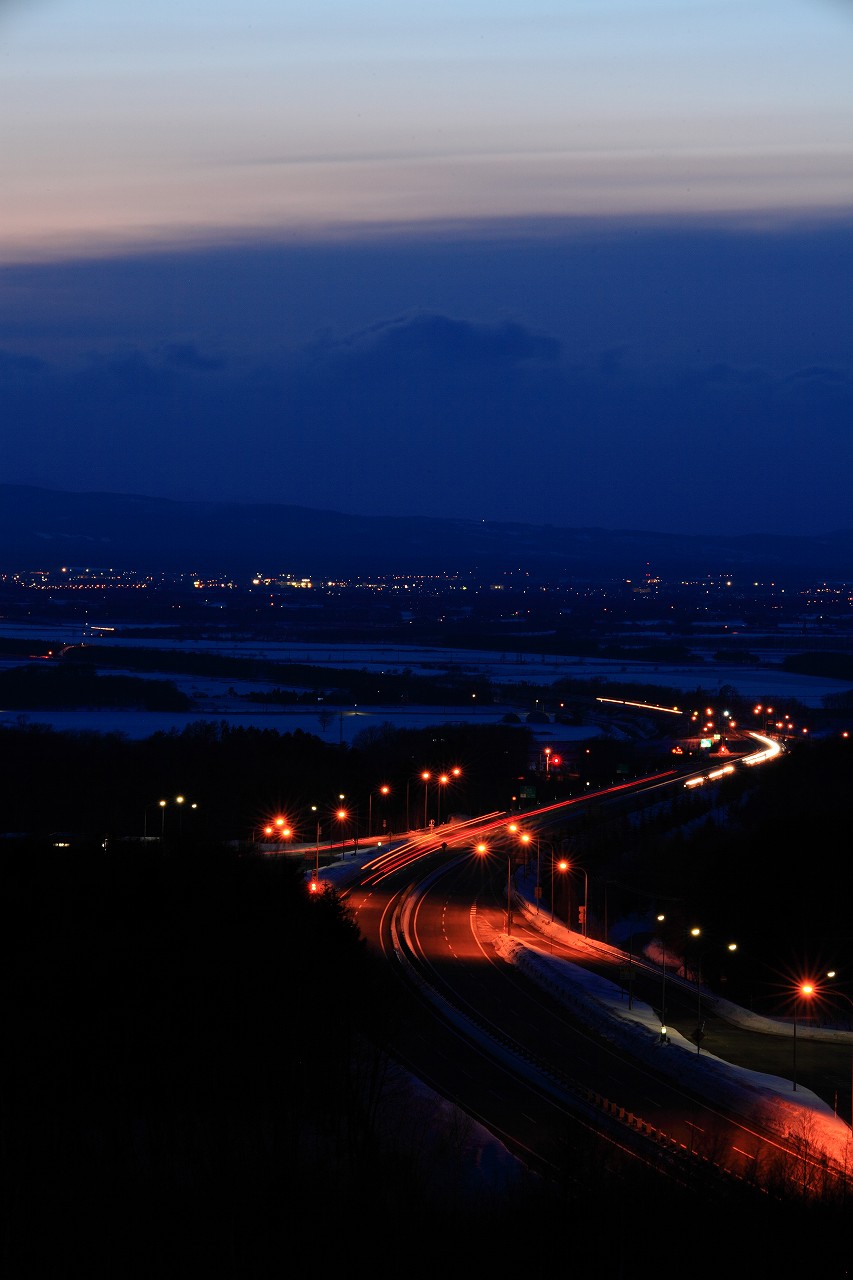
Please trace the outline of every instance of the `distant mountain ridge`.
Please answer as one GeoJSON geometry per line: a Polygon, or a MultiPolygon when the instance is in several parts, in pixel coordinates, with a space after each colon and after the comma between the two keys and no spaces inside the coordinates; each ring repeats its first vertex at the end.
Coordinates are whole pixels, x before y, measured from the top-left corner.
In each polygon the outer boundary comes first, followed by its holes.
{"type": "Polygon", "coordinates": [[[165,571],[236,575],[293,573],[302,576],[463,573],[502,574],[513,569],[540,576],[582,578],[689,575],[732,574],[853,581],[853,529],[816,537],[693,535],[434,518],[352,515],[291,505],[180,501],[129,494],[73,492],[18,485],[0,485],[0,570],[51,569],[66,565],[154,572],[165,571]]]}

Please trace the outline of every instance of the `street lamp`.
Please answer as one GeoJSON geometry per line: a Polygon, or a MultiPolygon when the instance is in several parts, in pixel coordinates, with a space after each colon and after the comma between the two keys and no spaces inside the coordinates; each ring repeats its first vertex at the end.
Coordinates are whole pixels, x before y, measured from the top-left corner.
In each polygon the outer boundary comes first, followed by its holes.
{"type": "MultiPolygon", "coordinates": [[[[561,858],[556,864],[561,873],[566,873],[569,869],[569,863],[567,859],[561,858]]],[[[551,891],[552,901],[551,905],[552,909],[552,921],[554,918],[554,860],[552,856],[552,880],[551,891]]],[[[570,895],[568,890],[569,882],[567,876],[567,928],[570,928],[570,895]]]]}
{"type": "Polygon", "coordinates": [[[315,874],[314,881],[316,885],[319,881],[319,851],[321,828],[317,805],[312,805],[311,810],[316,816],[315,864],[315,874]]]}
{"type": "Polygon", "coordinates": [[[272,827],[272,832],[280,843],[290,839],[293,834],[292,828],[288,825],[287,821],[284,817],[280,816],[275,818],[272,827]]]}
{"type": "Polygon", "coordinates": [[[794,994],[793,1009],[793,1091],[797,1091],[797,1015],[799,999],[801,995],[807,999],[813,995],[815,989],[813,984],[809,982],[800,983],[794,994]]]}
{"type": "MultiPolygon", "coordinates": [[[[507,895],[506,918],[506,932],[508,936],[511,934],[512,916],[512,851],[510,846],[507,850],[507,895]]],[[[488,846],[482,842],[475,847],[475,851],[482,857],[488,856],[489,851],[488,846]]]]}
{"type": "MultiPolygon", "coordinates": [[[[532,839],[531,835],[527,832],[519,833],[519,842],[524,846],[525,858],[525,874],[529,874],[529,849],[532,839]]],[[[537,899],[537,914],[538,912],[538,897],[537,899]]]]}
{"type": "Polygon", "coordinates": [[[507,854],[507,898],[506,921],[506,932],[508,937],[511,933],[512,919],[512,882],[511,878],[512,866],[512,850],[508,847],[507,854]]]}
{"type": "MultiPolygon", "coordinates": [[[[533,838],[528,831],[519,831],[519,824],[516,822],[511,822],[506,829],[511,836],[515,836],[524,850],[524,861],[525,877],[529,869],[528,851],[533,838]]],[[[537,912],[539,909],[539,902],[537,898],[537,912]]]]}
{"type": "MultiPolygon", "coordinates": [[[[368,823],[368,838],[372,837],[372,815],[373,793],[372,790],[369,794],[368,823]]],[[[382,784],[378,790],[378,794],[384,797],[389,796],[391,788],[386,784],[382,784]]]]}
{"type": "MultiPolygon", "coordinates": [[[[830,991],[831,998],[837,997],[843,999],[853,1008],[853,999],[844,993],[831,988],[830,991]]],[[[851,1128],[853,1128],[853,1062],[851,1068],[851,1128]]],[[[835,970],[828,970],[825,976],[830,980],[834,980],[837,976],[835,970]]]]}
{"type": "Polygon", "coordinates": [[[432,774],[428,771],[424,770],[420,775],[424,785],[424,820],[423,824],[425,830],[428,823],[428,785],[432,774]]]}
{"type": "Polygon", "coordinates": [[[582,872],[584,879],[584,896],[582,930],[582,936],[587,937],[587,915],[588,893],[588,874],[585,868],[574,866],[568,859],[561,859],[558,865],[559,869],[567,873],[567,928],[571,930],[570,910],[571,904],[571,898],[569,882],[569,877],[573,871],[582,872]]]}
{"type": "MultiPolygon", "coordinates": [[[[697,1027],[696,1032],[697,1054],[701,1052],[701,1041],[703,1037],[701,1003],[701,971],[702,953],[697,954],[696,967],[697,1013],[697,1027]]],[[[698,927],[692,927],[689,934],[695,938],[699,938],[703,931],[698,927]]],[[[726,946],[726,950],[732,953],[736,951],[738,944],[730,941],[726,946]]]]}
{"type": "MultiPolygon", "coordinates": [[[[702,1028],[701,1005],[701,954],[696,959],[696,981],[697,1003],[697,1023],[696,1034],[697,1054],[701,1053],[701,1040],[703,1035],[702,1028]]],[[[697,938],[701,936],[701,929],[698,927],[694,927],[689,930],[692,937],[697,938]]]]}
{"type": "MultiPolygon", "coordinates": [[[[341,829],[341,855],[342,861],[345,857],[345,842],[344,837],[343,824],[346,820],[348,816],[348,812],[344,807],[339,807],[336,811],[335,815],[338,821],[342,824],[341,829]]],[[[339,798],[342,800],[344,798],[342,794],[339,798]]]]}
{"type": "Polygon", "coordinates": [[[441,797],[441,791],[442,787],[446,787],[450,780],[448,774],[442,773],[436,778],[437,788],[436,821],[436,825],[440,825],[441,797]]]}
{"type": "MultiPolygon", "coordinates": [[[[662,980],[661,1003],[661,1024],[660,1033],[661,1043],[667,1043],[666,1008],[666,948],[665,939],[661,938],[662,954],[662,980]]],[[[666,918],[664,914],[660,913],[656,917],[658,924],[663,924],[666,918]]]]}
{"type": "MultiPolygon", "coordinates": [[[[156,806],[164,809],[167,803],[164,799],[157,802],[151,802],[149,805],[145,806],[144,815],[143,838],[147,840],[148,830],[148,810],[156,806]]],[[[162,820],[161,822],[161,829],[162,827],[162,820]]]]}
{"type": "Polygon", "coordinates": [[[541,840],[537,834],[537,841],[536,850],[537,854],[536,867],[536,882],[534,892],[536,903],[536,908],[537,916],[540,912],[540,905],[542,893],[541,876],[541,840]]]}
{"type": "MultiPolygon", "coordinates": [[[[541,873],[541,846],[545,845],[550,852],[552,869],[551,874],[551,916],[552,922],[554,917],[554,894],[553,890],[554,884],[553,867],[555,855],[553,843],[542,839],[537,833],[537,880],[535,892],[537,903],[537,909],[542,894],[541,873]]],[[[552,936],[551,943],[553,950],[553,938],[552,936]]]]}

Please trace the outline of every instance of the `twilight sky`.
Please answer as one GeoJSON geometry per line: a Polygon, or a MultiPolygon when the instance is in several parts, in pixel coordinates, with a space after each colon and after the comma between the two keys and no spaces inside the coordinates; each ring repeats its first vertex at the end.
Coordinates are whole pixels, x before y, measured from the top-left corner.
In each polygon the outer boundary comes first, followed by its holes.
{"type": "Polygon", "coordinates": [[[560,0],[437,0],[409,6],[384,0],[245,0],[239,7],[216,0],[0,0],[0,115],[4,174],[0,205],[0,412],[4,426],[0,482],[202,499],[277,502],[340,510],[668,531],[822,533],[853,526],[853,6],[850,0],[560,0]]]}

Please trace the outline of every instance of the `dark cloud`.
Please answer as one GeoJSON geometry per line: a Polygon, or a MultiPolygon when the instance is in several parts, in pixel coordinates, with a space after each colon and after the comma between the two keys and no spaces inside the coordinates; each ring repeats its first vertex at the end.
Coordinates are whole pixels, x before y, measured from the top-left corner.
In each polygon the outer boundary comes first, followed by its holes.
{"type": "Polygon", "coordinates": [[[347,511],[426,514],[635,529],[821,532],[849,524],[849,483],[853,468],[853,338],[846,284],[853,266],[853,230],[768,237],[641,231],[620,237],[587,230],[584,237],[510,243],[350,245],[251,250],[26,269],[26,279],[0,271],[16,288],[16,307],[0,314],[0,411],[4,425],[3,480],[82,490],[94,488],[181,498],[276,501],[347,511]]]}
{"type": "Polygon", "coordinates": [[[10,384],[23,379],[29,379],[43,374],[47,367],[45,361],[34,356],[0,350],[0,382],[10,384]]]}
{"type": "Polygon", "coordinates": [[[116,352],[108,355],[98,354],[90,356],[87,361],[76,368],[59,374],[59,380],[74,394],[85,396],[120,398],[131,400],[135,397],[146,397],[163,390],[168,383],[162,370],[147,354],[141,351],[129,350],[116,352]]]}
{"type": "Polygon", "coordinates": [[[386,361],[428,362],[446,367],[453,366],[510,368],[531,362],[553,363],[560,357],[561,344],[555,337],[531,331],[519,323],[505,322],[497,324],[476,323],[438,314],[416,314],[396,318],[376,324],[345,339],[331,351],[358,357],[372,357],[374,363],[386,361]]]}
{"type": "Polygon", "coordinates": [[[826,367],[815,366],[795,371],[784,379],[784,384],[793,389],[813,390],[818,391],[824,390],[849,391],[851,387],[851,376],[849,372],[826,367]]]}
{"type": "Polygon", "coordinates": [[[181,369],[190,369],[203,372],[223,369],[226,362],[222,357],[206,356],[201,353],[196,345],[190,342],[171,342],[164,345],[162,352],[165,363],[173,367],[181,369]]]}

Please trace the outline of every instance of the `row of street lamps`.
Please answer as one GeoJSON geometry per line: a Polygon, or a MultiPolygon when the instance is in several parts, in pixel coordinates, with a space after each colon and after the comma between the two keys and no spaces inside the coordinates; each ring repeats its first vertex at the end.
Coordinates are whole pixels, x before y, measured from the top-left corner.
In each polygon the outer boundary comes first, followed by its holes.
{"type": "MultiPolygon", "coordinates": [[[[574,871],[580,871],[584,877],[584,908],[582,918],[583,937],[587,935],[588,877],[585,867],[574,867],[568,858],[556,856],[553,844],[537,839],[536,901],[538,912],[541,892],[541,844],[545,843],[551,853],[551,918],[553,922],[555,909],[555,875],[557,871],[567,875],[574,871]]],[[[520,831],[516,823],[509,823],[506,833],[512,839],[494,852],[506,852],[506,901],[505,926],[507,935],[511,935],[513,922],[512,903],[513,839],[527,851],[533,838],[529,833],[520,831]]],[[[710,946],[720,946],[731,955],[738,950],[738,942],[713,944],[705,943],[695,957],[693,974],[697,1000],[696,1052],[700,1055],[703,1036],[702,1005],[702,961],[710,946]]],[[[793,1045],[792,1088],[797,1091],[797,1041],[800,1001],[809,1001],[823,993],[814,981],[802,981],[797,985],[793,994],[793,1045]]],[[[667,1011],[667,960],[666,941],[662,938],[660,1039],[662,1044],[668,1044],[667,1011]]],[[[684,936],[695,942],[704,937],[700,926],[691,926],[684,936]]],[[[483,859],[492,851],[484,840],[475,845],[475,853],[483,859]]],[[[833,989],[832,995],[847,1001],[853,1009],[853,999],[833,989]]],[[[663,925],[667,916],[661,912],[656,915],[657,924],[663,925]]],[[[570,898],[567,903],[567,926],[571,929],[570,898]]],[[[853,1097],[853,1062],[851,1062],[851,1097],[853,1097]]],[[[825,976],[831,980],[837,975],[830,969],[825,976]]]]}
{"type": "MultiPolygon", "coordinates": [[[[585,868],[573,865],[570,859],[563,857],[557,858],[552,842],[544,841],[537,835],[536,840],[537,857],[535,895],[537,914],[541,897],[541,845],[545,844],[551,851],[551,921],[555,919],[555,871],[559,870],[567,879],[567,900],[566,917],[567,927],[571,930],[571,897],[568,877],[576,871],[584,876],[584,901],[580,911],[581,936],[587,937],[588,919],[588,875],[585,868]]],[[[507,860],[507,888],[506,933],[511,934],[512,916],[512,882],[513,844],[511,840],[506,846],[507,860]]],[[[528,832],[520,831],[516,822],[507,825],[507,832],[525,851],[525,857],[534,837],[528,832]]],[[[487,856],[491,850],[486,842],[480,842],[475,847],[475,852],[481,857],[487,856]]]]}
{"type": "MultiPolygon", "coordinates": [[[[571,895],[569,889],[569,877],[574,873],[582,873],[584,880],[584,899],[579,911],[582,937],[588,934],[589,881],[586,868],[574,864],[570,858],[558,855],[553,842],[543,840],[536,834],[536,875],[535,896],[537,914],[540,908],[541,890],[541,853],[543,843],[550,853],[551,869],[551,921],[555,918],[555,879],[557,871],[566,877],[567,894],[566,925],[571,930],[571,895]]],[[[514,854],[520,846],[527,862],[534,836],[520,829],[517,823],[510,822],[498,848],[494,850],[483,840],[476,845],[475,852],[481,859],[493,852],[506,852],[506,902],[505,925],[508,937],[512,931],[512,878],[514,854]]],[[[795,990],[793,1004],[793,1057],[792,1086],[797,1091],[797,1041],[800,1001],[809,1001],[820,992],[814,982],[801,982],[795,990]]],[[[425,793],[424,826],[428,823],[428,786],[434,780],[437,788],[437,818],[440,814],[440,790],[461,773],[459,768],[448,773],[434,775],[425,769],[421,775],[425,793]]],[[[665,939],[662,935],[660,1039],[664,1045],[668,1042],[667,1017],[667,951],[665,939]]],[[[702,960],[708,945],[696,955],[694,973],[697,1006],[696,1051],[701,1054],[702,1031],[702,960]]],[[[282,840],[291,839],[293,831],[284,818],[279,818],[264,827],[264,833],[282,840]]],[[[310,807],[316,817],[315,874],[310,888],[316,892],[319,884],[319,858],[321,826],[317,805],[310,807]]],[[[343,824],[351,814],[344,806],[345,794],[339,793],[334,817],[343,824]]],[[[373,834],[373,791],[368,800],[368,837],[373,834]]],[[[684,935],[695,942],[703,936],[702,928],[693,925],[684,935]]],[[[384,799],[391,794],[391,787],[384,783],[374,793],[384,799]]],[[[736,941],[723,944],[727,952],[734,953],[738,948],[736,941]]],[[[162,826],[165,830],[165,811],[169,801],[161,800],[162,826]]],[[[657,924],[664,925],[667,916],[661,912],[656,915],[657,924]]],[[[838,991],[834,993],[853,1006],[853,1000],[838,991]]],[[[183,805],[185,797],[179,796],[173,800],[177,806],[183,805]]],[[[825,975],[831,979],[836,976],[833,970],[825,975]]]]}
{"type": "MultiPolygon", "coordinates": [[[[455,766],[439,773],[424,769],[417,780],[423,784],[424,792],[423,827],[428,827],[430,822],[429,811],[430,785],[434,783],[436,791],[435,824],[441,823],[442,791],[462,776],[461,766],[455,766]]],[[[292,826],[282,816],[262,825],[259,831],[267,840],[290,839],[294,834],[292,826]]],[[[357,844],[359,833],[358,805],[351,810],[344,805],[345,793],[339,793],[336,804],[330,809],[330,816],[343,825],[353,816],[355,824],[355,839],[357,844]]],[[[368,792],[367,837],[372,838],[374,831],[374,798],[384,802],[393,794],[390,784],[382,784],[368,792]]],[[[410,782],[406,784],[406,809],[405,820],[406,830],[410,830],[410,782]]],[[[319,848],[321,825],[319,815],[316,819],[316,843],[319,848]]],[[[318,816],[318,806],[312,804],[311,813],[318,816]]],[[[387,828],[387,818],[382,818],[383,835],[387,828]]]]}
{"type": "MultiPolygon", "coordinates": [[[[792,1089],[797,1092],[797,1041],[801,1002],[810,1003],[814,998],[818,998],[825,993],[816,982],[807,980],[798,982],[792,994],[793,1026],[792,1045],[792,1089]]],[[[666,986],[667,968],[666,945],[663,937],[661,941],[662,953],[661,1027],[660,1034],[662,1043],[666,1043],[668,1035],[666,1021],[666,986]]],[[[696,958],[695,979],[697,998],[697,1019],[696,1038],[697,1054],[701,1052],[702,1029],[701,998],[702,973],[701,969],[702,953],[696,958]]],[[[853,999],[842,992],[832,989],[830,996],[844,1000],[853,1007],[853,999]]],[[[697,926],[689,928],[689,936],[694,939],[701,938],[702,930],[697,926]]],[[[736,942],[724,943],[726,951],[733,953],[739,948],[736,942]]],[[[835,970],[828,970],[825,976],[831,981],[837,976],[835,970]]],[[[666,918],[664,912],[655,916],[658,923],[663,924],[666,918]]],[[[851,1098],[853,1098],[853,1062],[851,1062],[851,1098]]],[[[850,1121],[853,1127],[853,1114],[850,1121]]]]}
{"type": "Polygon", "coordinates": [[[144,811],[143,832],[143,838],[148,839],[148,812],[154,808],[159,808],[161,813],[160,832],[161,840],[165,835],[166,812],[170,803],[175,805],[179,815],[179,831],[182,831],[182,814],[185,806],[194,811],[198,809],[198,802],[187,802],[185,796],[177,795],[171,800],[163,798],[146,806],[144,811]]]}
{"type": "MultiPolygon", "coordinates": [[[[462,769],[457,765],[446,771],[436,772],[426,769],[422,770],[419,776],[424,788],[424,811],[423,826],[425,830],[429,824],[429,789],[431,781],[435,783],[436,793],[436,814],[435,825],[439,825],[441,810],[441,793],[452,781],[457,780],[462,776],[462,769]]],[[[406,794],[406,828],[410,830],[410,820],[409,797],[410,783],[407,781],[406,794]]]]}

